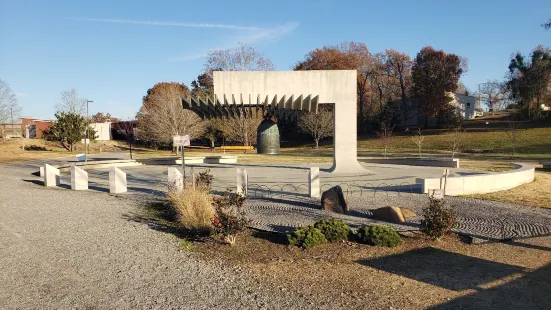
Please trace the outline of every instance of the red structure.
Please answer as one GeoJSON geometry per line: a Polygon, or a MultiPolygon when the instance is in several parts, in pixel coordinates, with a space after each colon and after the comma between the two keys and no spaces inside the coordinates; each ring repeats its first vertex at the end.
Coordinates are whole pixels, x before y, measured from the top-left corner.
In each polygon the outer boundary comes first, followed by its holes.
{"type": "Polygon", "coordinates": [[[29,118],[21,118],[21,127],[22,131],[27,138],[42,138],[42,132],[47,129],[55,123],[50,120],[45,120],[29,118]]]}

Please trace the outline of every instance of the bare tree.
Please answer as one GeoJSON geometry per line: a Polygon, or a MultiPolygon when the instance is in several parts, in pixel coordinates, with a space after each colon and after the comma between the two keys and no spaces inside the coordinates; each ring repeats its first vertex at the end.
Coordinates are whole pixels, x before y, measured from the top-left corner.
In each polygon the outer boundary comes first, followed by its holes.
{"type": "Polygon", "coordinates": [[[450,149],[452,153],[452,158],[454,158],[456,153],[460,152],[464,143],[465,137],[465,131],[460,125],[452,129],[450,136],[450,149]]]}
{"type": "Polygon", "coordinates": [[[391,137],[393,136],[394,125],[391,125],[390,122],[386,121],[380,121],[380,128],[377,132],[377,135],[381,141],[384,147],[384,157],[387,157],[387,149],[390,145],[391,141],[391,137]]]}
{"type": "Polygon", "coordinates": [[[75,114],[80,115],[86,115],[86,99],[79,98],[77,91],[73,87],[73,89],[66,91],[61,92],[61,98],[59,102],[55,106],[56,112],[63,112],[75,114]]]}
{"type": "Polygon", "coordinates": [[[507,126],[506,131],[508,137],[512,147],[511,154],[511,158],[514,158],[515,154],[515,149],[518,142],[520,138],[520,130],[519,130],[521,123],[519,120],[515,120],[512,116],[509,116],[506,121],[507,126]]]}
{"type": "Polygon", "coordinates": [[[314,139],[315,144],[315,148],[319,148],[319,141],[326,137],[332,136],[334,131],[333,120],[333,114],[332,110],[328,107],[320,107],[318,113],[305,112],[300,115],[298,119],[298,126],[300,130],[309,135],[314,139]]]}
{"type": "Polygon", "coordinates": [[[129,147],[129,154],[131,160],[133,158],[132,153],[132,145],[134,144],[135,140],[135,134],[136,120],[129,120],[125,121],[118,121],[115,125],[115,129],[117,132],[124,140],[127,143],[129,147]]]}
{"type": "Polygon", "coordinates": [[[189,135],[191,139],[201,137],[204,129],[204,123],[194,112],[182,109],[181,96],[189,97],[189,90],[185,85],[177,83],[172,83],[162,82],[155,85],[152,89],[148,90],[148,94],[143,99],[143,104],[140,110],[138,121],[139,134],[143,139],[167,143],[170,143],[175,135],[189,135]]]}
{"type": "Polygon", "coordinates": [[[496,108],[501,107],[502,103],[506,98],[506,88],[503,84],[498,82],[496,79],[492,81],[488,81],[484,83],[480,84],[479,94],[481,101],[485,103],[493,112],[496,108]]]}
{"type": "Polygon", "coordinates": [[[16,95],[12,90],[7,83],[0,79],[0,123],[14,123],[15,119],[19,119],[20,108],[18,104],[16,95]]]}
{"type": "Polygon", "coordinates": [[[251,47],[243,43],[239,43],[238,47],[234,49],[217,50],[209,52],[207,58],[204,68],[204,72],[211,72],[212,70],[233,71],[271,71],[275,69],[272,62],[262,54],[251,47]]]}
{"type": "Polygon", "coordinates": [[[421,151],[425,136],[423,136],[422,131],[419,127],[414,133],[414,135],[412,138],[412,139],[417,146],[418,148],[418,152],[420,158],[421,156],[421,151]]]}
{"type": "Polygon", "coordinates": [[[250,146],[256,143],[256,139],[257,129],[263,118],[259,115],[252,115],[245,118],[242,114],[241,116],[236,118],[224,119],[222,122],[222,131],[225,136],[231,140],[236,141],[240,143],[245,146],[250,146]]]}

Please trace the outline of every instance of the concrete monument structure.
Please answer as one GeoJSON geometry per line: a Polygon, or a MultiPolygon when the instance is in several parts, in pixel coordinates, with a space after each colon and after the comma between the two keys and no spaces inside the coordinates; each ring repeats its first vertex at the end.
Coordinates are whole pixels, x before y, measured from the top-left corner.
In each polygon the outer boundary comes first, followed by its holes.
{"type": "Polygon", "coordinates": [[[126,173],[116,167],[110,167],[109,172],[109,187],[110,193],[123,193],[127,192],[127,184],[126,173]]]}
{"type": "Polygon", "coordinates": [[[180,191],[183,189],[184,185],[184,181],[183,176],[179,169],[174,167],[169,167],[168,170],[168,185],[169,189],[174,189],[180,191]]]}
{"type": "Polygon", "coordinates": [[[60,185],[60,170],[50,165],[45,163],[44,166],[44,174],[43,176],[44,186],[48,187],[52,187],[60,185]]]}
{"type": "Polygon", "coordinates": [[[71,167],[71,189],[74,190],[88,190],[88,173],[84,170],[74,165],[72,166],[71,167]]]}
{"type": "Polygon", "coordinates": [[[316,70],[314,71],[253,71],[249,72],[237,71],[213,71],[214,87],[214,98],[204,100],[200,98],[182,98],[182,105],[184,109],[192,110],[202,118],[245,117],[260,110],[264,113],[269,113],[278,117],[297,117],[299,109],[317,114],[318,104],[334,104],[334,163],[328,171],[334,173],[355,174],[369,172],[358,163],[357,156],[357,95],[356,91],[357,83],[357,70],[316,70]]]}

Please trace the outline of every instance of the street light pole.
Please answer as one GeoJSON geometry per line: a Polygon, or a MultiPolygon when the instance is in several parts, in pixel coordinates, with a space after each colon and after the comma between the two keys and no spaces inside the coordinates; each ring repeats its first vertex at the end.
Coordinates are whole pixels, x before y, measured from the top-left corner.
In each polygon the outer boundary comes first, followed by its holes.
{"type": "Polygon", "coordinates": [[[10,107],[11,117],[11,124],[12,138],[14,134],[14,124],[13,111],[13,107],[10,107]]]}
{"type": "Polygon", "coordinates": [[[94,101],[86,100],[86,127],[87,125],[86,129],[85,148],[85,162],[87,162],[88,153],[89,135],[89,127],[88,120],[89,122],[88,108],[88,104],[93,102],[94,101]]]}

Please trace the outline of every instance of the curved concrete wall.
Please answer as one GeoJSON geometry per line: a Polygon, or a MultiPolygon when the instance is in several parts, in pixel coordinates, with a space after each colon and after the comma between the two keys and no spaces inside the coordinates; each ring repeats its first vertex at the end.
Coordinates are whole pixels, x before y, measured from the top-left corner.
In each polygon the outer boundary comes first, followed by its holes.
{"type": "MultiPolygon", "coordinates": [[[[448,177],[447,181],[446,194],[453,196],[460,195],[479,194],[493,192],[510,189],[526,183],[532,182],[534,179],[535,169],[532,165],[520,163],[510,163],[515,169],[510,171],[464,176],[452,177],[448,177]]],[[[423,193],[428,193],[429,190],[436,189],[440,189],[441,181],[443,186],[444,180],[440,178],[418,178],[415,182],[422,185],[423,193]]]]}
{"type": "Polygon", "coordinates": [[[421,166],[445,167],[452,168],[459,168],[459,159],[449,158],[414,157],[391,157],[387,158],[375,157],[359,157],[358,161],[367,163],[384,164],[400,165],[421,166]]]}

